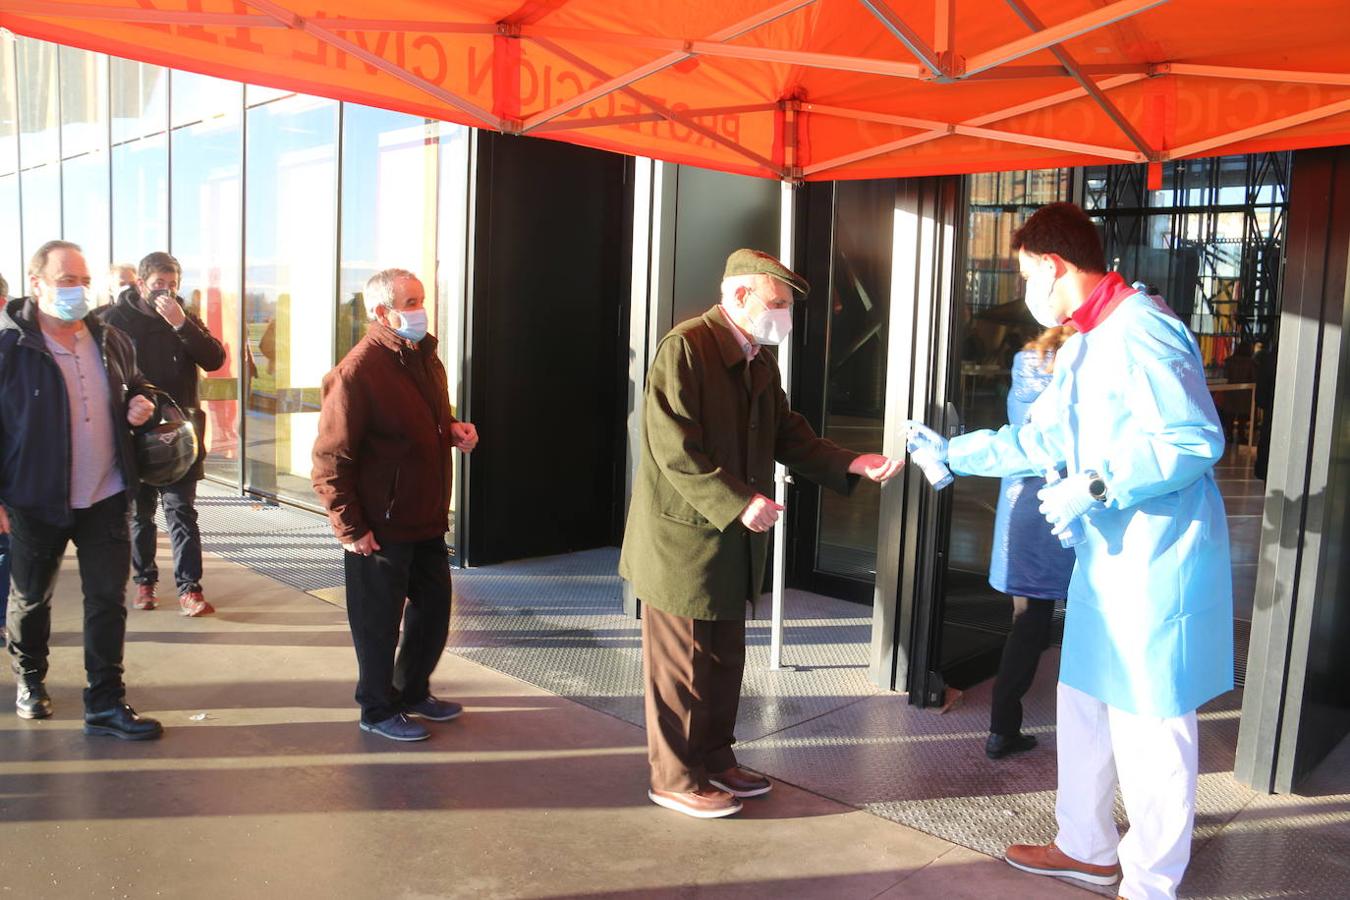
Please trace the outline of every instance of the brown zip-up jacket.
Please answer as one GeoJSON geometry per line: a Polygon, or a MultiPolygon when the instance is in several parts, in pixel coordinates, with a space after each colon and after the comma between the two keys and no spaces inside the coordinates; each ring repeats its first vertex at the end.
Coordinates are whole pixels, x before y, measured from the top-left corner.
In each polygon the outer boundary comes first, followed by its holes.
{"type": "Polygon", "coordinates": [[[313,448],[312,486],[325,508],[338,541],[349,544],[372,530],[379,544],[420,541],[442,536],[447,530],[452,484],[451,424],[456,422],[450,411],[447,375],[436,354],[437,340],[429,334],[413,348],[381,322],[371,322],[366,336],[324,377],[318,436],[313,448]]]}
{"type": "Polygon", "coordinates": [[[643,407],[643,435],[638,470],[628,515],[619,571],[642,601],[673,615],[704,620],[744,619],[747,600],[758,596],[767,558],[768,533],[750,533],[738,519],[756,492],[772,497],[774,460],[811,480],[842,493],[849,493],[859,478],[846,471],[858,454],[817,436],[803,417],[791,410],[781,386],[777,363],[764,351],[748,361],[719,308],[714,307],[700,317],[679,324],[661,340],[649,373],[643,407]]]}

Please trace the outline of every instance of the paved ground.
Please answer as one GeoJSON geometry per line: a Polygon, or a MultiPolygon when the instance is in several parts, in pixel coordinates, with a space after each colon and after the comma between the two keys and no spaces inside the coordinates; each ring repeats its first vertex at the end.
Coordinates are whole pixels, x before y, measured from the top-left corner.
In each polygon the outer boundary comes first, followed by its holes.
{"type": "MultiPolygon", "coordinates": [[[[450,654],[437,673],[442,692],[468,703],[470,713],[420,745],[393,745],[357,731],[351,693],[354,664],[341,601],[339,560],[322,520],[206,490],[201,513],[210,556],[207,585],[221,612],[211,620],[183,620],[170,611],[130,614],[128,663],[133,705],[164,720],[170,731],[157,745],[129,745],[79,734],[80,649],[75,572],[65,571],[57,594],[52,677],[58,717],[37,724],[0,714],[0,896],[67,897],[703,897],[1090,898],[1078,887],[1021,875],[993,858],[1009,840],[1042,840],[1053,834],[1053,658],[1048,657],[1028,701],[1027,724],[1045,746],[1021,759],[992,765],[980,753],[989,685],[976,686],[956,711],[942,717],[870,687],[864,674],[870,624],[861,608],[794,592],[789,601],[788,672],[767,672],[767,623],[751,622],[746,690],[739,730],[741,759],[781,780],[775,794],[732,821],[693,822],[647,803],[640,705],[640,660],[635,623],[621,616],[611,550],[457,572],[450,654]]],[[[1230,777],[1240,695],[1234,692],[1202,711],[1202,772],[1195,854],[1182,896],[1207,900],[1350,897],[1350,743],[1344,744],[1296,797],[1259,797],[1230,777]]]]}
{"type": "Polygon", "coordinates": [[[272,898],[592,897],[1073,898],[1086,896],[1076,888],[1018,874],[999,861],[811,792],[784,785],[734,819],[700,823],[654,807],[646,800],[643,732],[624,721],[451,655],[436,677],[469,707],[462,720],[435,727],[431,741],[401,746],[358,732],[351,700],[353,659],[342,609],[214,556],[205,579],[220,613],[212,619],[186,620],[171,611],[130,612],[127,663],[132,705],[163,720],[168,732],[159,743],[129,744],[80,734],[80,631],[76,573],[67,562],[56,595],[51,682],[57,716],[39,723],[0,717],[0,895],[39,898],[114,897],[272,898]]]}

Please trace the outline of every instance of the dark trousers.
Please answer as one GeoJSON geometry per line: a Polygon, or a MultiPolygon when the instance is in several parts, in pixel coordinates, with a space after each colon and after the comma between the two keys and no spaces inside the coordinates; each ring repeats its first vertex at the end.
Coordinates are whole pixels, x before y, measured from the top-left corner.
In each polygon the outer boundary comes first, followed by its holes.
{"type": "Polygon", "coordinates": [[[12,590],[10,594],[7,625],[12,666],[19,680],[30,685],[41,683],[47,674],[51,620],[50,606],[56,578],[68,541],[75,543],[83,593],[84,625],[84,660],[87,679],[84,701],[87,712],[103,711],[122,702],[126,691],[122,680],[126,614],[125,595],[131,559],[126,495],[121,492],[88,508],[73,510],[74,521],[66,526],[46,523],[10,509],[12,590]]]}
{"type": "Polygon", "coordinates": [[[369,556],[345,552],[344,557],[347,611],[358,663],[358,681],[355,697],[361,708],[361,720],[372,724],[389,718],[429,696],[429,681],[446,645],[451,607],[451,588],[448,552],[442,537],[424,541],[386,544],[369,556]],[[401,644],[399,638],[400,621],[404,629],[401,644]]]}
{"type": "Polygon", "coordinates": [[[1054,600],[1016,597],[1014,601],[1014,615],[1013,624],[1004,647],[993,689],[990,728],[991,733],[1009,736],[1019,734],[1023,719],[1022,698],[1029,689],[1034,679],[1042,653],[1049,645],[1052,633],[1054,600]]]}
{"type": "Polygon", "coordinates": [[[162,487],[142,484],[137,494],[132,532],[133,536],[132,563],[135,583],[154,585],[160,580],[156,561],[157,537],[155,514],[156,506],[162,501],[173,549],[175,586],[179,595],[191,591],[200,591],[203,568],[201,541],[195,504],[197,480],[190,474],[178,482],[162,487]]]}
{"type": "Polygon", "coordinates": [[[4,627],[6,622],[8,599],[10,588],[10,561],[11,545],[9,533],[0,534],[0,628],[4,627]]]}
{"type": "Polygon", "coordinates": [[[738,765],[732,749],[745,661],[745,620],[711,621],[674,616],[648,605],[642,605],[643,662],[645,685],[645,716],[652,789],[683,793],[708,788],[707,775],[724,771],[738,765]]]}

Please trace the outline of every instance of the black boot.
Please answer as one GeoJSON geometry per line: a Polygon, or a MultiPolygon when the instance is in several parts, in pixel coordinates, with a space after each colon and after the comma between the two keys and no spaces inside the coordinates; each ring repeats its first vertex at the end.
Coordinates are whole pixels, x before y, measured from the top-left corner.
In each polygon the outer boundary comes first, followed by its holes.
{"type": "Polygon", "coordinates": [[[16,712],[19,717],[27,719],[42,719],[50,717],[53,712],[52,703],[44,685],[40,682],[35,684],[19,683],[16,700],[16,712]]]}
{"type": "Polygon", "coordinates": [[[160,737],[164,729],[158,720],[139,716],[129,705],[123,703],[106,710],[95,713],[85,712],[84,734],[89,735],[108,735],[124,740],[148,740],[160,737]]]}
{"type": "Polygon", "coordinates": [[[991,733],[986,742],[985,753],[991,759],[1001,759],[1009,755],[1023,752],[1033,749],[1037,744],[1037,738],[1033,735],[1018,734],[1008,735],[1003,735],[991,733]]]}

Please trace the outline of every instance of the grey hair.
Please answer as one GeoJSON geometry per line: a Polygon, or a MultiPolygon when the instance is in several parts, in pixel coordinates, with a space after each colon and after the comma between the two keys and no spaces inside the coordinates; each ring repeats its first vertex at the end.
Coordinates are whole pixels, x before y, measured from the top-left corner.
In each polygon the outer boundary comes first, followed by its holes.
{"type": "Polygon", "coordinates": [[[1,273],[0,276],[0,301],[8,299],[8,283],[1,273]]]}
{"type": "Polygon", "coordinates": [[[416,277],[411,271],[398,268],[389,268],[375,273],[367,280],[364,290],[363,299],[368,318],[374,321],[377,317],[376,310],[380,307],[393,309],[394,284],[400,279],[416,277]]]}
{"type": "Polygon", "coordinates": [[[736,289],[740,287],[754,288],[763,282],[759,280],[770,276],[757,273],[737,275],[725,277],[721,283],[721,296],[724,301],[734,298],[736,289]]]}
{"type": "Polygon", "coordinates": [[[50,253],[63,249],[83,252],[78,244],[62,240],[52,240],[41,245],[31,258],[28,269],[28,276],[33,277],[41,276],[45,270],[50,253]]]}

